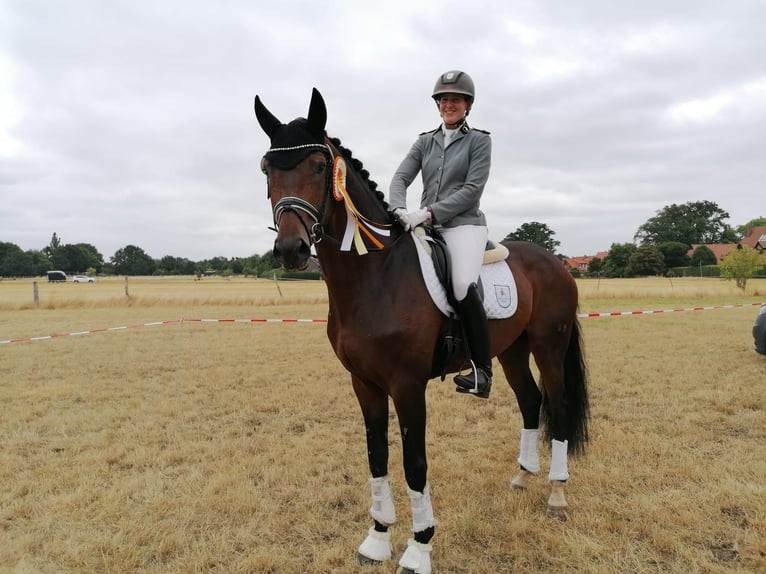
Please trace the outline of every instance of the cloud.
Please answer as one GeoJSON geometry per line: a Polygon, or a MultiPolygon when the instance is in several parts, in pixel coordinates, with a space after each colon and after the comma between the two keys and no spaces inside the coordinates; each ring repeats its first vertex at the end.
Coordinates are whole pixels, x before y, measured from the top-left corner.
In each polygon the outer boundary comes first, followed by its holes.
{"type": "MultiPolygon", "coordinates": [[[[567,254],[595,253],[615,242],[630,241],[639,225],[668,204],[710,199],[729,212],[734,226],[761,215],[765,129],[766,41],[760,29],[766,10],[762,2],[644,2],[632,6],[601,0],[549,4],[533,2],[392,2],[370,5],[333,1],[319,5],[306,1],[257,2],[71,2],[62,3],[20,2],[0,5],[0,239],[30,250],[45,246],[55,230],[65,243],[88,242],[108,257],[127,244],[138,245],[155,258],[172,255],[195,259],[263,253],[272,247],[271,217],[258,164],[267,144],[252,112],[255,93],[284,121],[306,114],[312,86],[321,89],[329,109],[328,131],[353,150],[383,189],[419,132],[438,126],[439,118],[429,96],[437,75],[448,69],[465,69],[476,79],[477,97],[470,123],[493,133],[493,168],[483,202],[493,237],[500,239],[528,220],[548,223],[567,254]]],[[[420,196],[413,185],[412,202],[420,196]]]]}

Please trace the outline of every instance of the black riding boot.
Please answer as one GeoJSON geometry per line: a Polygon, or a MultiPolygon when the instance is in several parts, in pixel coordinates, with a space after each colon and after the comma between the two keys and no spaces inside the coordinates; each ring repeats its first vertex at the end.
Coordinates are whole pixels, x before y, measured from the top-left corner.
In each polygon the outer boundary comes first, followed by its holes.
{"type": "Polygon", "coordinates": [[[470,373],[456,376],[454,380],[458,392],[473,394],[481,398],[488,398],[492,382],[492,371],[489,342],[488,323],[482,300],[479,295],[477,286],[474,282],[469,288],[465,298],[457,304],[459,314],[467,340],[467,345],[472,368],[470,373]]]}

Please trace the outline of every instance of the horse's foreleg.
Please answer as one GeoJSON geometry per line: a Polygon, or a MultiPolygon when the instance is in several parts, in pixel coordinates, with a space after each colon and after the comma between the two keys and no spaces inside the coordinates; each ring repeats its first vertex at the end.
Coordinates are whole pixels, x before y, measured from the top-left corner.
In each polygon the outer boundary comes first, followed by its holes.
{"type": "Polygon", "coordinates": [[[425,439],[426,425],[425,387],[401,397],[394,397],[399,420],[402,439],[405,476],[408,487],[407,491],[411,502],[413,539],[408,540],[408,546],[399,562],[400,572],[406,574],[431,574],[431,547],[430,542],[435,532],[436,521],[434,515],[427,476],[427,464],[425,439]]]}
{"type": "Polygon", "coordinates": [[[388,395],[378,388],[364,383],[352,376],[354,389],[361,407],[365,424],[369,466],[371,474],[370,484],[371,500],[370,514],[374,523],[369,529],[367,536],[358,549],[358,559],[361,564],[372,564],[382,562],[391,558],[392,550],[388,527],[396,522],[396,516],[388,469],[388,395]]]}

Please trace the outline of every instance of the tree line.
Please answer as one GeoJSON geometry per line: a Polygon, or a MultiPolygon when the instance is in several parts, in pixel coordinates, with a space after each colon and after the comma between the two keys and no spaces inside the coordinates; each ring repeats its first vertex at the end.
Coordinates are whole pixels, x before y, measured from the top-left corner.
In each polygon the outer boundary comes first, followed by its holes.
{"type": "MultiPolygon", "coordinates": [[[[613,243],[604,259],[592,259],[588,270],[589,274],[608,277],[628,277],[666,274],[677,268],[692,266],[699,267],[716,264],[716,258],[712,251],[701,244],[738,243],[751,226],[766,225],[766,218],[759,217],[733,229],[726,221],[731,216],[714,202],[698,201],[665,206],[638,228],[631,243],[613,243]],[[700,245],[691,256],[687,254],[693,245],[700,245]]],[[[63,244],[55,231],[48,246],[38,250],[23,251],[16,244],[0,242],[0,277],[24,277],[41,276],[53,269],[74,273],[117,275],[200,275],[211,271],[215,273],[258,276],[270,274],[279,267],[271,251],[242,258],[217,257],[196,262],[182,257],[166,256],[155,260],[138,246],[128,245],[119,249],[106,261],[94,246],[86,243],[63,244]]],[[[504,240],[529,241],[540,245],[563,259],[567,257],[557,252],[561,243],[555,238],[555,233],[546,223],[528,222],[507,235],[504,240]]],[[[746,254],[753,262],[758,259],[746,254]]]]}
{"type": "Polygon", "coordinates": [[[212,272],[224,275],[230,274],[255,276],[266,275],[271,271],[280,267],[270,250],[263,255],[228,258],[221,256],[198,261],[193,261],[183,257],[165,256],[159,259],[154,259],[138,246],[128,245],[119,249],[106,261],[96,247],[88,243],[64,244],[58,234],[54,232],[49,244],[41,249],[24,251],[14,243],[0,242],[0,277],[31,277],[44,276],[49,270],[60,270],[70,274],[109,275],[201,275],[212,272]]]}
{"type": "MultiPolygon", "coordinates": [[[[722,277],[736,280],[738,286],[744,288],[747,279],[758,273],[765,273],[760,253],[747,247],[735,250],[718,265],[716,255],[704,244],[736,244],[745,236],[751,227],[766,226],[766,218],[758,217],[733,229],[726,221],[731,216],[712,201],[698,201],[681,204],[672,204],[663,208],[638,228],[631,243],[612,243],[605,258],[593,258],[589,264],[587,275],[602,277],[628,277],[672,275],[692,268],[722,277]],[[690,255],[690,251],[694,245],[698,245],[690,255]]],[[[506,236],[505,240],[533,241],[555,254],[560,243],[554,238],[555,233],[544,223],[532,222],[524,224],[514,232],[506,236]]],[[[573,274],[580,275],[580,270],[573,270],[573,274]]]]}

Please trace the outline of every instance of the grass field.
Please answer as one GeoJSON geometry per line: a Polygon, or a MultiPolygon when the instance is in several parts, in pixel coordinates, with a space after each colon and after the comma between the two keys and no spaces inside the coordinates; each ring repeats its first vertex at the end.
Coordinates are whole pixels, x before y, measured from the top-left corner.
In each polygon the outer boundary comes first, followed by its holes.
{"type": "MultiPolygon", "coordinates": [[[[0,345],[0,573],[292,573],[359,572],[354,555],[370,524],[364,428],[348,377],[331,352],[322,323],[205,323],[185,322],[0,345]]],[[[725,309],[581,320],[590,370],[592,438],[588,455],[570,462],[569,521],[562,523],[544,517],[548,488],[543,473],[525,493],[511,490],[521,421],[512,393],[499,376],[489,402],[454,393],[452,383],[434,380],[429,387],[429,474],[438,526],[433,546],[435,573],[537,572],[714,573],[766,571],[766,357],[753,352],[751,329],[756,313],[755,302],[766,301],[766,280],[751,281],[745,294],[729,283],[712,279],[579,280],[582,312],[685,308],[712,305],[744,305],[725,309]]],[[[130,278],[128,299],[123,279],[104,279],[95,284],[39,284],[39,306],[34,306],[32,281],[0,281],[0,341],[184,318],[237,319],[320,319],[326,316],[326,293],[321,282],[283,283],[252,279],[130,278]]],[[[397,428],[391,421],[391,471],[400,522],[391,530],[397,556],[404,550],[410,521],[397,428]]],[[[395,571],[393,564],[363,570],[372,574],[395,571]]]]}

